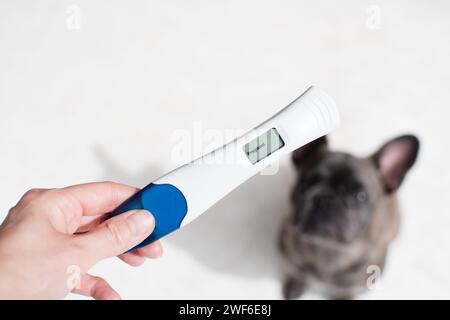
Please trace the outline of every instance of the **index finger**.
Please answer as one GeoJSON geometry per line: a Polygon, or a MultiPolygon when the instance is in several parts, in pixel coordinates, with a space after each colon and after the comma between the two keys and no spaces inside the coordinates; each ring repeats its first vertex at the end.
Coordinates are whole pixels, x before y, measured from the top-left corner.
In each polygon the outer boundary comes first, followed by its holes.
{"type": "Polygon", "coordinates": [[[111,182],[98,182],[94,183],[90,183],[80,184],[58,189],[58,192],[61,196],[62,201],[68,201],[67,205],[78,214],[84,216],[89,216],[98,215],[110,212],[118,207],[122,203],[138,191],[138,188],[122,184],[111,182]]]}

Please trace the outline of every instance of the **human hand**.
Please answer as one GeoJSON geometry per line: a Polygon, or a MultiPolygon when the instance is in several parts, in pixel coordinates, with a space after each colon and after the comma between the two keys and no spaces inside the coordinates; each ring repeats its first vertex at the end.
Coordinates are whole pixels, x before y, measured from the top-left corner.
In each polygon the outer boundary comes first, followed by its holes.
{"type": "Polygon", "coordinates": [[[98,299],[119,299],[117,292],[103,279],[86,273],[92,266],[101,260],[115,255],[132,266],[141,265],[147,258],[156,258],[162,254],[162,247],[159,241],[132,252],[124,253],[145,239],[153,231],[155,223],[153,216],[144,210],[132,210],[104,221],[105,214],[113,210],[125,200],[138,191],[136,188],[111,182],[103,182],[77,185],[59,189],[33,189],[27,192],[11,210],[0,228],[0,299],[57,299],[65,297],[70,291],[98,299]],[[79,281],[68,281],[73,271],[79,271],[79,281]]]}

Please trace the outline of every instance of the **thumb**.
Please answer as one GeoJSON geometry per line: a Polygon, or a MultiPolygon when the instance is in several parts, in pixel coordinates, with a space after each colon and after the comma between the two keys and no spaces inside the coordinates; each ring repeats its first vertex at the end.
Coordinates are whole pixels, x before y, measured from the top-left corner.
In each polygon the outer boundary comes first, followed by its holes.
{"type": "Polygon", "coordinates": [[[83,251],[83,256],[88,259],[87,264],[92,265],[103,259],[121,254],[139,244],[152,233],[155,226],[155,221],[151,213],[145,210],[132,210],[114,217],[105,221],[89,232],[78,236],[78,240],[83,251]]]}

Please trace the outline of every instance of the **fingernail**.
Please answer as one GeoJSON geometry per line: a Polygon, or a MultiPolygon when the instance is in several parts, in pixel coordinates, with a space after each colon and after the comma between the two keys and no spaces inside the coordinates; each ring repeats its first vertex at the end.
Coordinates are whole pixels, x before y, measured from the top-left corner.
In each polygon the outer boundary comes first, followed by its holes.
{"type": "Polygon", "coordinates": [[[145,210],[140,210],[136,212],[127,217],[127,221],[134,235],[137,236],[142,234],[146,232],[151,228],[153,228],[154,223],[154,219],[150,212],[145,210]]]}

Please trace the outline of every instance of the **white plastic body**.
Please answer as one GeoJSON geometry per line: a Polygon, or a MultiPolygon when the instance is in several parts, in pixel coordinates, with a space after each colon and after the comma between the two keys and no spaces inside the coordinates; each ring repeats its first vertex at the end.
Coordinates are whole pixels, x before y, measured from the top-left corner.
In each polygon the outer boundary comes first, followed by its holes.
{"type": "Polygon", "coordinates": [[[273,162],[278,160],[282,156],[316,139],[329,133],[340,126],[340,120],[338,110],[333,100],[324,92],[318,88],[312,86],[300,96],[279,112],[249,132],[229,143],[201,157],[170,172],[153,182],[157,184],[167,183],[176,186],[186,198],[188,209],[186,216],[180,226],[184,226],[196,218],[238,186],[273,162]],[[267,131],[274,127],[282,138],[285,144],[282,148],[255,164],[251,164],[243,149],[245,144],[267,131]]]}

